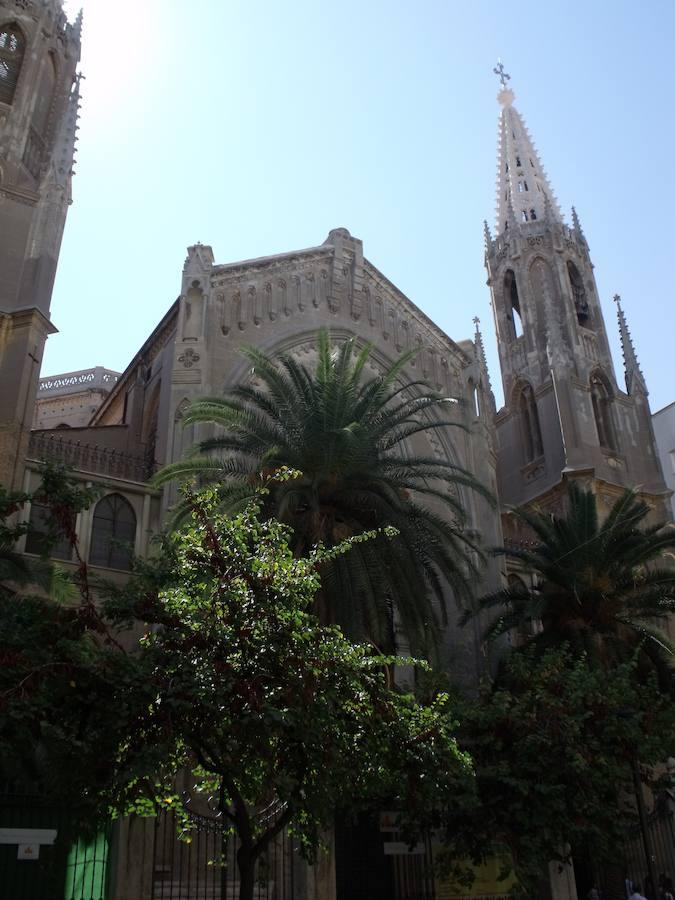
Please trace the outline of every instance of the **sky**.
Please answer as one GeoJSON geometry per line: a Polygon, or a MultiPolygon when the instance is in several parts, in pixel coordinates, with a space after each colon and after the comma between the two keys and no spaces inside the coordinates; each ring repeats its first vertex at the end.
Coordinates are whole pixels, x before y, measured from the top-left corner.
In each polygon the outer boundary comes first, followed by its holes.
{"type": "MultiPolygon", "coordinates": [[[[331,228],[344,227],[363,241],[365,256],[456,341],[473,336],[472,317],[479,315],[498,404],[502,396],[489,294],[483,262],[483,218],[494,227],[499,83],[492,69],[501,56],[521,111],[568,223],[575,204],[590,248],[620,384],[623,379],[613,294],[620,293],[655,411],[675,400],[672,364],[675,328],[673,285],[675,182],[673,175],[675,68],[675,4],[670,0],[569,0],[565,3],[508,3],[485,0],[345,0],[190,0],[84,0],[82,71],[85,75],[75,179],[52,304],[52,318],[60,333],[49,338],[42,375],[101,365],[122,371],[179,293],[186,247],[199,241],[212,246],[219,264],[322,244],[331,228]]],[[[68,2],[65,7],[72,17],[81,3],[68,2]]]]}

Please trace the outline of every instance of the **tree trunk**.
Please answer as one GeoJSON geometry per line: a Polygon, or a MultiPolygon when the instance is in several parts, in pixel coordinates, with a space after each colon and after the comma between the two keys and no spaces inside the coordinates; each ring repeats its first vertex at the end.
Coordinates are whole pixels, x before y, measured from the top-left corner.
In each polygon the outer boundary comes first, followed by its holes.
{"type": "Polygon", "coordinates": [[[256,859],[251,852],[250,847],[241,846],[237,853],[237,863],[239,872],[240,882],[239,900],[253,900],[255,885],[255,865],[256,859]]]}

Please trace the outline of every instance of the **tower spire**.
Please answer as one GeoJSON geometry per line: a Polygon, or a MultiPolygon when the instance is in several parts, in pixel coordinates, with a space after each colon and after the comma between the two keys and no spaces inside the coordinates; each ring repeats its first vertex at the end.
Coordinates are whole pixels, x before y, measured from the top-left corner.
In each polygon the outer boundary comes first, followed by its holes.
{"type": "Polygon", "coordinates": [[[616,302],[621,344],[624,361],[626,390],[629,395],[634,393],[636,387],[640,388],[644,394],[649,395],[644,377],[640,368],[636,353],[623,309],[622,308],[620,295],[616,294],[613,299],[616,302]]]}
{"type": "Polygon", "coordinates": [[[506,85],[511,76],[505,73],[501,59],[493,71],[498,75],[502,86],[497,98],[502,108],[499,123],[499,151],[497,189],[497,234],[503,233],[509,218],[509,206],[513,207],[514,216],[518,223],[547,218],[549,221],[562,222],[560,210],[530,135],[520,115],[513,105],[516,94],[506,85]]]}

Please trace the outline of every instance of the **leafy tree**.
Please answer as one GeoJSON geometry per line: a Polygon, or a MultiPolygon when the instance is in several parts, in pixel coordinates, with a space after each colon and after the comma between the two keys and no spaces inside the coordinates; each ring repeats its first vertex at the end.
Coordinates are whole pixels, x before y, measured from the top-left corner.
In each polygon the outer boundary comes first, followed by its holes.
{"type": "Polygon", "coordinates": [[[469,472],[447,460],[417,453],[410,444],[416,435],[430,430],[462,427],[450,413],[451,399],[434,394],[422,381],[406,382],[401,373],[414,354],[406,354],[380,375],[370,375],[371,347],[358,351],[353,338],[333,347],[325,330],[318,335],[318,360],[312,370],[287,354],[274,359],[251,347],[244,350],[259,384],[241,384],[225,397],[209,397],[192,404],[184,423],[216,423],[217,435],[198,444],[197,453],[162,470],[157,480],[160,484],[179,477],[196,477],[218,483],[218,494],[226,509],[237,509],[269,474],[287,468],[302,472],[301,478],[276,482],[270,491],[264,512],[292,526],[294,553],[307,556],[315,545],[335,546],[348,537],[390,524],[399,532],[394,541],[379,536],[325,563],[320,597],[323,620],[337,622],[352,636],[371,638],[379,647],[392,648],[392,603],[416,652],[422,649],[435,628],[434,600],[444,616],[447,584],[459,600],[467,600],[477,573],[478,548],[465,528],[466,514],[456,492],[458,485],[488,496],[469,472]]]}
{"type": "Polygon", "coordinates": [[[67,582],[63,572],[49,560],[49,553],[59,538],[65,537],[72,547],[77,547],[75,524],[77,513],[91,505],[96,495],[96,489],[84,487],[70,478],[66,469],[60,465],[46,464],[42,466],[40,486],[33,492],[9,492],[0,485],[0,593],[11,596],[32,587],[55,596],[63,597],[67,582]],[[40,505],[46,512],[39,535],[42,553],[39,558],[30,558],[16,551],[17,543],[23,536],[37,532],[30,520],[22,520],[21,513],[29,503],[40,505]]]}
{"type": "Polygon", "coordinates": [[[626,491],[614,504],[603,522],[599,518],[594,494],[572,483],[569,489],[567,512],[561,516],[524,508],[513,513],[533,534],[532,546],[521,548],[503,548],[500,552],[520,562],[536,578],[533,587],[510,586],[479,600],[478,609],[498,612],[486,634],[489,639],[507,632],[539,620],[544,628],[527,641],[541,652],[564,643],[606,670],[638,654],[640,676],[656,667],[662,688],[672,690],[672,648],[666,636],[653,625],[653,621],[662,622],[675,611],[675,568],[664,558],[675,550],[675,527],[645,523],[651,509],[632,491],[626,491]]]}
{"type": "Polygon", "coordinates": [[[636,677],[638,650],[632,659],[615,665],[611,677],[570,646],[544,649],[532,646],[508,658],[504,679],[496,688],[488,685],[478,701],[467,703],[460,711],[460,745],[470,748],[476,773],[476,802],[450,808],[447,823],[447,860],[472,859],[479,862],[490,856],[496,847],[507,846],[522,889],[534,888],[551,860],[566,860],[565,848],[582,849],[597,863],[616,861],[616,849],[624,839],[626,824],[637,819],[630,799],[633,795],[632,768],[637,748],[643,765],[642,774],[657,789],[653,768],[671,753],[675,736],[675,705],[659,688],[654,673],[643,679],[636,677]]]}
{"type": "Polygon", "coordinates": [[[310,610],[319,583],[318,566],[373,534],[362,535],[330,550],[317,550],[298,560],[290,550],[288,528],[271,519],[262,521],[254,504],[230,518],[217,511],[217,490],[188,497],[192,524],[165,539],[156,562],[142,563],[127,585],[103,598],[100,613],[109,631],[88,631],[76,608],[61,610],[52,605],[45,623],[44,608],[18,603],[11,627],[20,652],[0,674],[0,733],[9,741],[16,730],[40,743],[60,779],[59,790],[79,796],[83,813],[93,817],[132,811],[151,813],[161,808],[177,809],[189,832],[190,818],[174,788],[178,773],[191,772],[196,793],[220,795],[222,815],[239,840],[240,900],[253,897],[255,863],[284,826],[292,828],[306,857],[312,859],[337,807],[351,810],[396,802],[405,810],[411,831],[430,825],[455,794],[469,795],[472,778],[469,758],[457,749],[449,700],[446,694],[425,705],[391,687],[392,658],[375,654],[372,647],[350,643],[336,627],[320,625],[310,610]],[[147,624],[139,644],[126,651],[118,630],[139,620],[147,624]],[[271,805],[279,812],[272,822],[258,813],[271,805]],[[75,752],[77,768],[65,762],[75,752]]]}
{"type": "MultiPolygon", "coordinates": [[[[77,590],[66,571],[48,558],[55,541],[64,537],[70,542],[79,561],[76,581],[86,583],[86,567],[77,552],[75,525],[77,513],[92,504],[96,491],[74,482],[62,466],[43,465],[40,484],[34,492],[9,493],[0,488],[0,777],[49,781],[57,771],[50,764],[48,720],[53,717],[65,726],[74,673],[82,670],[82,663],[93,650],[91,635],[107,633],[92,597],[77,590]],[[36,558],[18,553],[15,548],[19,538],[37,531],[29,520],[21,521],[21,513],[28,503],[38,503],[45,511],[38,533],[43,556],[36,558]]],[[[69,751],[67,745],[61,749],[65,762],[69,751]]]]}

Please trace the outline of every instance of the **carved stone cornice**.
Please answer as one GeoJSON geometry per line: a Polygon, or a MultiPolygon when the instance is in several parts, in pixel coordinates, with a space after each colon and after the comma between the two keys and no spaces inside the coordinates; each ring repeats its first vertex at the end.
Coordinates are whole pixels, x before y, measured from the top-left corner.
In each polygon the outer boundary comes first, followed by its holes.
{"type": "Polygon", "coordinates": [[[214,266],[212,271],[211,282],[212,287],[217,288],[225,287],[238,281],[259,275],[266,275],[272,272],[286,272],[290,270],[299,270],[320,262],[325,263],[334,256],[334,248],[330,246],[323,246],[238,262],[214,266]]]}

